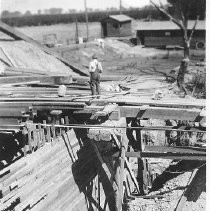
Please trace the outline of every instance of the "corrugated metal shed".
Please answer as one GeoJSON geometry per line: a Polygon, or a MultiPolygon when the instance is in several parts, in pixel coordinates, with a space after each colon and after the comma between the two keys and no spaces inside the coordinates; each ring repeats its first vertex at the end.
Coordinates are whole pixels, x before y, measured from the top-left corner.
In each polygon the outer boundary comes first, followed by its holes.
{"type": "MultiPolygon", "coordinates": [[[[151,22],[139,22],[137,28],[136,26],[136,30],[178,30],[180,29],[176,24],[171,21],[153,21],[151,22]]],[[[206,28],[206,22],[203,20],[199,20],[196,27],[197,30],[205,30],[206,28]]],[[[188,29],[192,29],[195,22],[196,21],[191,20],[189,21],[188,22],[188,29]]]]}

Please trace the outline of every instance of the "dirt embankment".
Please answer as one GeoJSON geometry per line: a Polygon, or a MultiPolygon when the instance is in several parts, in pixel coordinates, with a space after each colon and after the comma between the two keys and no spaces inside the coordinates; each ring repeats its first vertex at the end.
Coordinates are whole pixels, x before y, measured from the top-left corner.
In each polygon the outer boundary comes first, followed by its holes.
{"type": "MultiPolygon", "coordinates": [[[[37,70],[44,71],[49,74],[65,74],[78,75],[75,73],[68,67],[60,61],[54,57],[46,53],[37,47],[31,44],[24,41],[0,41],[0,45],[3,50],[4,48],[4,50],[9,57],[15,67],[36,69],[37,70]]],[[[2,52],[0,53],[0,57],[4,62],[5,60],[5,54],[4,56],[2,52]]]]}
{"type": "MultiPolygon", "coordinates": [[[[179,66],[180,62],[183,57],[183,51],[178,50],[176,51],[170,51],[158,49],[150,48],[144,48],[141,46],[131,46],[126,43],[120,41],[116,39],[110,38],[106,38],[104,41],[104,48],[99,47],[97,42],[92,41],[86,45],[74,45],[74,47],[65,47],[63,53],[62,53],[64,57],[70,61],[78,62],[87,67],[92,55],[96,53],[99,59],[102,63],[104,69],[103,74],[123,75],[127,75],[131,74],[140,76],[141,75],[160,75],[164,76],[170,72],[173,68],[179,66]]],[[[204,57],[205,52],[199,52],[192,50],[192,55],[193,59],[198,60],[204,57]]],[[[62,52],[59,48],[57,48],[58,52],[62,52]]]]}

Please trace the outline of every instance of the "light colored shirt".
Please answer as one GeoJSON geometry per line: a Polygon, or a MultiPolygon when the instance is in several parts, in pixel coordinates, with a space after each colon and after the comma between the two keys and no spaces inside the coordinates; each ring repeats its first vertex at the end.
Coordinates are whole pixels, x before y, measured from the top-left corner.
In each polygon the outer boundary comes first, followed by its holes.
{"type": "Polygon", "coordinates": [[[95,72],[97,68],[101,71],[102,71],[102,66],[100,62],[99,63],[97,59],[93,59],[89,64],[89,72],[95,72]]]}

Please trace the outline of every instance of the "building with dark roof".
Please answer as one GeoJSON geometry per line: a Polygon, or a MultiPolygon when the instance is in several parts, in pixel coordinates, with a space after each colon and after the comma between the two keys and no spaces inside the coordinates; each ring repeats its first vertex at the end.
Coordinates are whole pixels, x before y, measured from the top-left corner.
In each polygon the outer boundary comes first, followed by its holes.
{"type": "MultiPolygon", "coordinates": [[[[183,46],[183,37],[182,32],[178,26],[174,23],[171,21],[154,21],[152,22],[140,22],[138,27],[136,29],[136,35],[137,39],[139,39],[141,44],[148,47],[156,47],[177,46],[183,46]]],[[[193,37],[191,43],[191,47],[195,48],[205,48],[206,30],[205,21],[199,21],[194,32],[193,37]]],[[[196,21],[188,21],[188,33],[190,34],[195,22],[196,21]]]]}
{"type": "Polygon", "coordinates": [[[101,31],[102,37],[121,37],[130,36],[131,34],[131,24],[132,18],[128,17],[130,16],[122,15],[111,15],[101,20],[101,31]]]}

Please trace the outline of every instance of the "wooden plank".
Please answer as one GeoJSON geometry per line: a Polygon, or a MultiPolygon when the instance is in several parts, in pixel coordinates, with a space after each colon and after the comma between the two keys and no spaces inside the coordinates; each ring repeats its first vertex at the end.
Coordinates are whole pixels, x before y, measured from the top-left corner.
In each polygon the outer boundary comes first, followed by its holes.
{"type": "Polygon", "coordinates": [[[22,116],[22,112],[21,110],[23,109],[19,108],[2,108],[0,105],[0,117],[12,117],[21,118],[22,116]]]}
{"type": "MultiPolygon", "coordinates": [[[[3,184],[5,186],[9,185],[16,180],[20,180],[18,179],[23,178],[27,175],[30,174],[31,171],[36,168],[40,165],[40,167],[42,163],[47,161],[58,152],[62,150],[61,146],[57,146],[54,148],[49,148],[49,146],[44,148],[42,149],[44,150],[39,151],[35,154],[31,154],[30,157],[34,159],[30,160],[32,159],[28,159],[23,161],[27,162],[27,166],[24,167],[24,168],[17,172],[9,178],[4,181],[3,184]],[[38,157],[36,156],[39,155],[38,157]]],[[[16,163],[13,165],[17,165],[16,163]]]]}
{"type": "Polygon", "coordinates": [[[36,129],[34,129],[33,132],[33,140],[32,144],[33,148],[37,148],[38,146],[38,134],[36,129]]]}
{"type": "Polygon", "coordinates": [[[37,129],[40,143],[38,146],[39,149],[42,144],[43,140],[42,134],[42,130],[41,123],[38,123],[38,131],[37,129]],[[39,145],[40,145],[40,146],[39,147],[39,145]]]}
{"type": "MultiPolygon", "coordinates": [[[[63,77],[57,76],[54,77],[50,76],[49,75],[49,81],[43,82],[33,87],[28,86],[27,88],[25,87],[2,87],[2,91],[20,91],[18,92],[24,91],[28,92],[35,91],[45,92],[44,91],[51,93],[49,92],[57,91],[59,87],[59,85],[63,82],[63,84],[66,84],[67,89],[67,93],[70,94],[71,94],[70,92],[75,90],[89,90],[90,88],[89,86],[76,84],[68,82],[68,80],[62,81],[63,77]],[[54,81],[57,77],[59,81],[54,81]]],[[[45,78],[47,77],[40,77],[40,81],[45,80],[45,78]]],[[[46,79],[47,81],[48,79],[48,78],[46,79]]],[[[65,77],[68,78],[67,76],[65,77]]],[[[79,91],[81,92],[83,91],[79,91]]]]}
{"type": "Polygon", "coordinates": [[[6,128],[4,126],[5,126],[8,127],[5,125],[11,125],[13,126],[8,128],[12,128],[16,129],[16,125],[18,128],[20,124],[20,120],[15,117],[10,117],[12,118],[8,117],[10,118],[6,117],[1,117],[0,120],[0,125],[2,125],[3,126],[2,129],[6,128]]]}
{"type": "MultiPolygon", "coordinates": [[[[66,161],[69,161],[68,156],[64,156],[63,155],[62,151],[59,151],[59,154],[63,156],[61,157],[59,155],[59,159],[55,159],[52,155],[47,161],[51,161],[49,162],[51,163],[47,162],[47,165],[41,165],[37,167],[36,167],[36,172],[33,171],[35,170],[30,170],[29,168],[29,174],[26,173],[25,177],[21,178],[23,177],[16,178],[17,184],[19,189],[17,193],[19,195],[14,197],[16,197],[20,196],[20,199],[21,203],[26,199],[31,197],[28,197],[32,191],[37,189],[43,183],[44,187],[46,184],[47,178],[50,179],[52,178],[52,175],[57,174],[59,174],[59,172],[54,172],[54,169],[57,170],[55,169],[59,166],[57,164],[58,162],[59,164],[61,160],[65,165],[65,167],[72,163],[67,163],[67,165],[66,164],[66,161]],[[45,178],[43,181],[43,177],[45,178]],[[57,167],[55,168],[54,168],[52,167],[57,167]],[[31,185],[26,185],[29,184],[31,185]]],[[[7,198],[11,198],[12,201],[13,199],[11,197],[12,192],[7,198]]],[[[62,164],[58,167],[61,168],[62,169],[64,167],[62,164]]],[[[28,167],[30,168],[31,167],[30,163],[28,163],[28,167]]],[[[33,163],[32,168],[35,168],[33,165],[36,165],[36,163],[33,163]]],[[[38,156],[36,160],[40,158],[38,156]]],[[[3,200],[7,200],[5,197],[3,200]]]]}
{"type": "MultiPolygon", "coordinates": [[[[50,75],[34,76],[35,75],[29,76],[24,76],[26,75],[18,76],[0,77],[0,82],[1,86],[3,84],[23,84],[24,86],[24,83],[27,84],[32,81],[39,81],[39,83],[43,83],[56,84],[58,85],[63,84],[71,84],[72,82],[72,76],[68,74],[64,75],[65,74],[55,74],[55,73],[50,75]]],[[[30,69],[26,69],[26,71],[30,71],[30,69]]],[[[15,72],[16,70],[16,68],[12,68],[14,69],[15,72]]],[[[23,68],[20,70],[24,70],[23,68]]],[[[37,72],[39,72],[38,69],[37,72]]],[[[18,68],[17,71],[19,70],[18,68]]],[[[24,72],[23,73],[24,75],[24,72]]]]}
{"type": "MultiPolygon", "coordinates": [[[[5,180],[9,178],[11,176],[17,172],[21,169],[25,167],[26,166],[26,162],[25,161],[21,161],[21,162],[16,163],[5,168],[0,171],[0,183],[1,183],[5,180]]],[[[3,186],[0,186],[0,191],[2,187],[3,186]]]]}
{"type": "MultiPolygon", "coordinates": [[[[27,191],[24,191],[24,189],[22,189],[22,193],[19,192],[20,196],[20,200],[21,202],[19,206],[20,210],[21,210],[28,205],[29,205],[32,207],[33,204],[39,201],[39,199],[40,199],[50,191],[52,187],[53,182],[54,184],[54,185],[59,181],[57,180],[63,181],[65,175],[62,173],[65,171],[61,171],[62,168],[60,167],[64,167],[63,164],[58,165],[60,161],[60,159],[57,161],[56,159],[54,162],[56,165],[57,162],[57,167],[55,164],[54,169],[52,164],[50,170],[48,167],[48,171],[45,170],[42,174],[41,176],[39,173],[40,179],[39,177],[33,185],[32,183],[32,187],[29,187],[27,191]],[[61,168],[60,171],[61,172],[58,172],[59,168],[61,168]],[[45,173],[48,176],[46,177],[45,177],[45,173]],[[28,197],[28,194],[30,194],[30,197],[28,197]],[[45,179],[43,179],[43,175],[44,177],[45,179]],[[55,174],[56,176],[53,175],[55,174]]],[[[68,166],[72,163],[68,161],[70,160],[64,158],[64,163],[62,158],[62,164],[63,162],[66,168],[68,166]],[[67,163],[68,165],[65,164],[67,163]]]]}
{"type": "Polygon", "coordinates": [[[43,120],[43,124],[44,124],[42,133],[43,135],[43,145],[45,145],[47,138],[47,131],[46,127],[47,121],[45,120],[43,120]]]}
{"type": "Polygon", "coordinates": [[[199,153],[204,154],[206,153],[206,149],[197,147],[185,146],[173,146],[175,147],[171,146],[152,146],[146,145],[144,149],[145,152],[163,152],[180,153],[199,153]]]}
{"type": "Polygon", "coordinates": [[[41,140],[39,130],[40,129],[36,129],[37,139],[37,148],[39,149],[41,146],[41,140]]]}
{"type": "Polygon", "coordinates": [[[120,113],[121,117],[133,117],[142,119],[147,118],[157,119],[161,119],[168,120],[166,119],[177,120],[182,120],[195,121],[198,117],[199,115],[201,110],[199,109],[194,109],[174,108],[158,107],[140,106],[120,106],[120,113]]]}
{"type": "Polygon", "coordinates": [[[139,191],[138,183],[134,174],[129,163],[127,158],[125,156],[125,163],[128,170],[128,172],[134,184],[136,189],[137,189],[137,190],[140,195],[140,189],[139,191]]]}
{"type": "Polygon", "coordinates": [[[24,158],[27,154],[26,141],[26,137],[27,131],[25,127],[24,127],[22,131],[22,134],[23,146],[24,158]]]}
{"type": "Polygon", "coordinates": [[[47,133],[46,139],[47,141],[48,142],[50,143],[51,141],[51,137],[50,126],[48,126],[46,127],[47,133]]]}
{"type": "Polygon", "coordinates": [[[38,75],[48,75],[48,72],[47,71],[34,69],[29,68],[13,67],[6,67],[5,70],[6,76],[8,72],[9,73],[12,74],[13,72],[13,75],[19,74],[23,74],[38,75]]]}
{"type": "MultiPolygon", "coordinates": [[[[69,118],[70,117],[66,116],[64,118],[65,122],[64,120],[65,124],[65,125],[69,125],[69,118]]],[[[69,128],[65,129],[68,131],[71,129],[69,128]]]]}
{"type": "Polygon", "coordinates": [[[72,65],[72,64],[58,54],[54,51],[36,41],[22,33],[6,24],[2,22],[0,22],[0,31],[1,31],[6,34],[17,40],[23,40],[32,44],[38,47],[45,52],[55,57],[62,62],[68,66],[75,72],[81,75],[86,76],[88,75],[88,70],[81,66],[77,64],[72,65]]]}
{"type": "Polygon", "coordinates": [[[50,105],[48,106],[36,106],[35,105],[34,110],[38,111],[45,110],[71,110],[75,111],[73,110],[79,110],[83,108],[78,107],[78,108],[74,106],[69,106],[55,105],[50,106],[50,105]]]}
{"type": "Polygon", "coordinates": [[[0,108],[10,108],[8,109],[13,108],[28,108],[33,104],[29,101],[30,102],[18,102],[18,100],[11,102],[0,102],[0,108]]]}
{"type": "MultiPolygon", "coordinates": [[[[204,161],[206,160],[206,156],[205,154],[197,153],[192,154],[186,153],[170,153],[152,152],[126,152],[125,156],[128,157],[145,158],[155,158],[168,159],[172,159],[189,160],[199,160],[204,161]]],[[[114,157],[118,157],[119,155],[119,153],[116,153],[112,156],[114,157]]]]}
{"type": "MultiPolygon", "coordinates": [[[[99,79],[103,82],[108,81],[119,81],[123,79],[124,77],[112,75],[111,76],[105,75],[101,75],[101,79],[99,79]]],[[[89,81],[89,77],[79,76],[73,76],[73,80],[78,82],[79,83],[87,83],[89,81]]]]}
{"type": "Polygon", "coordinates": [[[75,158],[73,150],[71,145],[69,141],[69,139],[67,135],[63,130],[62,133],[62,137],[66,147],[68,151],[69,155],[71,158],[72,162],[75,162],[76,160],[76,158],[75,158]]]}
{"type": "MultiPolygon", "coordinates": [[[[205,148],[193,147],[178,147],[158,146],[145,146],[144,151],[134,152],[126,152],[126,157],[135,157],[139,158],[146,157],[158,157],[168,159],[172,158],[176,159],[195,160],[205,160],[206,158],[206,150],[205,148]]],[[[119,152],[118,152],[113,155],[114,157],[119,156],[119,152]]]]}
{"type": "Polygon", "coordinates": [[[121,199],[119,206],[119,210],[122,210],[122,207],[124,196],[123,182],[125,177],[125,160],[126,144],[124,139],[123,141],[123,137],[121,143],[122,143],[121,150],[121,155],[119,159],[120,164],[119,165],[120,167],[119,178],[120,176],[119,181],[119,189],[120,201],[121,199]]]}
{"type": "MultiPolygon", "coordinates": [[[[109,180],[112,181],[113,179],[113,172],[110,172],[110,171],[105,162],[104,162],[102,157],[97,147],[93,141],[91,139],[91,145],[92,145],[95,152],[99,161],[100,165],[104,170],[109,180]]],[[[116,183],[114,181],[114,183],[116,186],[117,187],[116,183]]]]}
{"type": "Polygon", "coordinates": [[[32,81],[23,82],[13,83],[9,84],[11,83],[0,85],[0,87],[6,87],[13,86],[26,85],[39,84],[40,82],[41,81],[30,80],[32,81]]]}
{"type": "Polygon", "coordinates": [[[102,117],[110,115],[112,112],[116,111],[116,110],[118,106],[117,104],[108,104],[104,106],[103,109],[98,111],[94,112],[90,118],[91,119],[97,119],[98,117],[102,117]]]}
{"type": "Polygon", "coordinates": [[[64,106],[68,107],[69,106],[74,107],[72,106],[79,107],[84,107],[85,105],[85,103],[71,102],[59,102],[59,101],[58,99],[56,103],[55,101],[53,102],[35,102],[31,105],[35,106],[33,107],[38,106],[52,106],[50,105],[59,106],[64,106]]]}
{"type": "Polygon", "coordinates": [[[28,130],[28,139],[29,151],[32,152],[32,140],[31,136],[32,130],[31,132],[31,128],[29,125],[28,130]]]}
{"type": "Polygon", "coordinates": [[[52,140],[51,144],[54,145],[56,141],[57,137],[56,136],[55,127],[53,123],[51,127],[52,135],[52,140]]]}
{"type": "Polygon", "coordinates": [[[12,66],[14,66],[15,68],[16,64],[12,57],[10,57],[10,56],[5,49],[1,46],[0,49],[3,53],[12,66]]]}
{"type": "Polygon", "coordinates": [[[191,108],[200,108],[206,107],[206,100],[204,99],[192,99],[194,100],[187,99],[173,98],[167,99],[153,100],[149,97],[135,97],[131,95],[127,96],[123,96],[119,98],[118,97],[114,97],[110,99],[95,99],[91,102],[96,103],[100,103],[104,102],[109,103],[116,103],[120,105],[130,105],[135,106],[133,105],[140,106],[147,105],[161,107],[185,108],[183,107],[191,108]]]}
{"type": "MultiPolygon", "coordinates": [[[[135,176],[134,175],[131,168],[129,163],[127,157],[126,158],[123,154],[124,157],[126,166],[129,174],[139,194],[140,193],[139,186],[138,188],[138,183],[135,176]]],[[[112,132],[112,135],[114,139],[116,146],[117,144],[118,149],[120,149],[120,142],[115,134],[115,133],[112,132]]]]}
{"type": "MultiPolygon", "coordinates": [[[[108,201],[110,200],[110,202],[112,197],[112,199],[113,200],[112,196],[113,197],[115,197],[116,192],[117,193],[119,193],[119,188],[116,182],[116,181],[113,180],[114,172],[111,172],[107,165],[106,164],[103,160],[103,159],[97,147],[94,142],[95,141],[90,140],[91,142],[92,148],[93,146],[94,152],[95,152],[99,162],[99,164],[101,168],[111,184],[112,184],[112,193],[111,193],[108,195],[110,199],[108,199],[108,201]]],[[[119,200],[115,198],[114,203],[111,208],[114,211],[118,211],[119,200]]]]}

